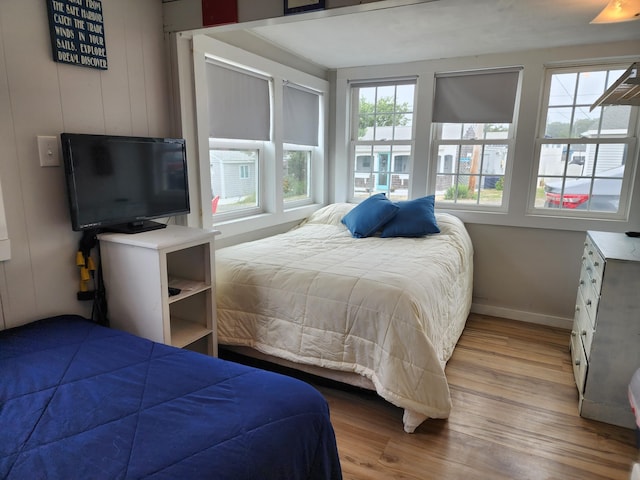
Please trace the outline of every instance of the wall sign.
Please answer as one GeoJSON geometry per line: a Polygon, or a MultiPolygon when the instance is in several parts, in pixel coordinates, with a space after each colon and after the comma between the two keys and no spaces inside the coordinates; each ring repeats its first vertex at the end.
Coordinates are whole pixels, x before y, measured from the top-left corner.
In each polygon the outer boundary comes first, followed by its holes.
{"type": "Polygon", "coordinates": [[[104,35],[104,27],[102,5],[101,0],[47,0],[51,40],[52,44],[53,60],[57,62],[67,63],[105,70],[107,69],[107,56],[104,35]]]}

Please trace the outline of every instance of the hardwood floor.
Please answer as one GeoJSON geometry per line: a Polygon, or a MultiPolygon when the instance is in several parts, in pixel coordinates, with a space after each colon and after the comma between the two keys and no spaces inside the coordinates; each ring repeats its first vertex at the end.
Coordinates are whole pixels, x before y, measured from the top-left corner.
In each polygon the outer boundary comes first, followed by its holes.
{"type": "Polygon", "coordinates": [[[577,396],[568,349],[568,331],[472,314],[446,370],[453,401],[453,410],[448,420],[427,420],[411,435],[402,431],[402,411],[371,393],[313,381],[329,402],[345,480],[354,479],[628,479],[633,463],[638,457],[634,431],[584,419],[577,412],[577,396]]]}
{"type": "MultiPolygon", "coordinates": [[[[374,393],[298,373],[294,374],[313,384],[322,392],[329,403],[345,480],[388,480],[471,479],[512,480],[531,479],[628,480],[634,461],[640,461],[634,431],[582,418],[577,414],[578,394],[574,382],[568,346],[570,333],[565,330],[472,314],[446,368],[453,404],[451,415],[447,420],[428,419],[412,434],[404,433],[402,426],[402,410],[384,401],[374,393]]],[[[293,373],[272,365],[275,370],[293,373]]]]}

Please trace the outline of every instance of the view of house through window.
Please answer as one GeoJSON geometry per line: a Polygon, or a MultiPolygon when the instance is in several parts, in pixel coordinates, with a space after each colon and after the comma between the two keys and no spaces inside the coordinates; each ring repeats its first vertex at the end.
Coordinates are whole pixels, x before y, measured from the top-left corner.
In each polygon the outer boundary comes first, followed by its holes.
{"type": "Polygon", "coordinates": [[[210,164],[212,200],[212,214],[229,212],[250,207],[258,206],[259,150],[229,149],[213,148],[209,150],[210,164]]]}
{"type": "Polygon", "coordinates": [[[358,99],[354,106],[352,118],[353,198],[365,198],[377,193],[384,193],[392,200],[408,200],[411,166],[415,80],[395,82],[391,84],[363,85],[354,84],[352,88],[353,99],[358,99]]]}
{"type": "Polygon", "coordinates": [[[539,145],[538,170],[534,208],[546,211],[551,214],[560,211],[564,214],[586,212],[618,213],[627,165],[627,154],[633,134],[631,107],[623,105],[595,107],[592,111],[591,106],[622,73],[625,69],[592,69],[555,70],[550,72],[546,88],[547,99],[541,123],[545,131],[539,131],[539,145]]]}
{"type": "Polygon", "coordinates": [[[473,205],[502,206],[505,173],[509,148],[508,144],[510,125],[485,123],[469,124],[455,124],[445,123],[440,126],[441,132],[438,145],[436,181],[435,193],[437,202],[473,205]]]}

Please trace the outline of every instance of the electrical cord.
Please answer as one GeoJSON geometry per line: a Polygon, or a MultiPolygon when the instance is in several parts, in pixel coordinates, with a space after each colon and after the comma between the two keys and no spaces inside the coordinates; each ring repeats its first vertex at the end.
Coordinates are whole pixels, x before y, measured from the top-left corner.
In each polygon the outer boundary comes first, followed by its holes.
{"type": "Polygon", "coordinates": [[[106,292],[103,281],[102,268],[99,249],[99,243],[97,239],[98,230],[85,230],[79,243],[79,248],[76,257],[76,263],[80,270],[80,286],[77,296],[79,300],[93,300],[91,316],[91,320],[101,325],[108,326],[109,322],[107,313],[106,292]],[[98,265],[96,266],[91,256],[91,250],[96,246],[98,253],[98,265]],[[89,290],[89,284],[90,280],[93,285],[93,290],[89,290]]]}

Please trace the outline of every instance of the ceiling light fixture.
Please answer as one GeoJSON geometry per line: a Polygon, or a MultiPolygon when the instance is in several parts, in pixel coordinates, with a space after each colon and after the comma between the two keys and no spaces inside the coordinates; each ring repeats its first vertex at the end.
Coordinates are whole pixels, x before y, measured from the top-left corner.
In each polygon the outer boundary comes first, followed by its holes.
{"type": "Polygon", "coordinates": [[[610,23],[630,21],[640,19],[640,0],[610,0],[605,8],[590,22],[591,24],[600,23],[610,23]]]}

